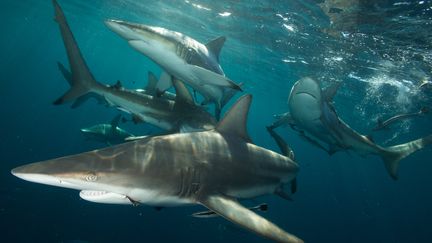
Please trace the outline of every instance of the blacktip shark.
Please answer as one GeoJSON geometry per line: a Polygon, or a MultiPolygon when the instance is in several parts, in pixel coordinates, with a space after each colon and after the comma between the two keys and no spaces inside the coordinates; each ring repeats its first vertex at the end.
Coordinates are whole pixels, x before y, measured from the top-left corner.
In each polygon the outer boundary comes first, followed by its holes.
{"type": "Polygon", "coordinates": [[[205,99],[203,104],[211,103],[215,103],[215,114],[218,119],[222,108],[233,96],[237,91],[241,91],[241,85],[235,83],[226,77],[219,63],[219,53],[225,41],[225,37],[219,37],[205,45],[192,38],[181,33],[169,30],[164,28],[134,23],[118,20],[106,20],[105,23],[107,27],[128,41],[129,45],[155,62],[165,70],[157,86],[158,92],[163,92],[172,86],[172,80],[178,79],[188,84],[195,90],[202,94],[205,99]]]}
{"type": "Polygon", "coordinates": [[[136,136],[119,127],[119,124],[121,117],[120,113],[112,120],[110,124],[99,124],[86,128],[79,129],[86,137],[88,139],[99,141],[106,143],[109,145],[121,143],[125,142],[127,138],[131,138],[136,136]]]}
{"type": "Polygon", "coordinates": [[[274,224],[250,210],[242,206],[236,199],[246,199],[277,192],[282,186],[295,178],[299,169],[298,164],[287,157],[253,144],[250,139],[246,129],[247,117],[252,99],[252,95],[245,95],[239,99],[227,113],[214,130],[150,137],[102,149],[26,165],[13,169],[10,173],[24,180],[37,183],[80,190],[80,195],[83,199],[95,202],[106,203],[160,206],[176,206],[192,204],[199,204],[229,220],[264,237],[280,242],[298,243],[303,241],[295,236],[286,232],[274,224]]]}
{"type": "Polygon", "coordinates": [[[351,128],[342,120],[338,116],[331,102],[338,88],[339,84],[334,85],[323,91],[316,80],[307,77],[301,79],[295,83],[291,90],[288,101],[289,112],[282,115],[271,127],[274,128],[284,124],[288,124],[295,130],[319,147],[324,149],[330,154],[343,150],[352,150],[361,155],[373,154],[381,157],[390,176],[396,180],[400,160],[408,156],[418,150],[432,143],[432,135],[406,143],[388,147],[382,147],[376,144],[368,137],[360,134],[351,128]],[[320,142],[328,145],[327,149],[320,142]]]}
{"type": "Polygon", "coordinates": [[[415,112],[398,114],[399,115],[395,115],[385,120],[379,119],[378,120],[377,125],[372,129],[375,131],[381,130],[386,128],[391,124],[397,121],[408,119],[420,116],[422,116],[428,113],[429,111],[430,110],[426,107],[422,107],[419,111],[415,112]]]}
{"type": "Polygon", "coordinates": [[[193,98],[183,83],[176,81],[174,85],[176,92],[175,100],[160,98],[150,95],[145,92],[125,89],[119,81],[114,85],[105,85],[96,81],[88,67],[72,34],[60,5],[54,0],[53,2],[55,10],[55,19],[59,26],[66,50],[71,70],[70,73],[60,62],[58,65],[60,70],[65,78],[72,87],[65,94],[54,102],[56,105],[77,99],[71,107],[77,107],[90,98],[96,98],[100,102],[117,108],[133,115],[143,121],[169,131],[188,131],[213,129],[216,123],[215,118],[203,108],[195,105],[193,98]]]}

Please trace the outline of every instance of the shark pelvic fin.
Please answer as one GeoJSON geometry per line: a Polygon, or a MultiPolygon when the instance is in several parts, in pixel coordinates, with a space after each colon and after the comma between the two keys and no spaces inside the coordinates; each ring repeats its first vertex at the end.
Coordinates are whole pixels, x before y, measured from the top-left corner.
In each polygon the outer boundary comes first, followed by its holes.
{"type": "Polygon", "coordinates": [[[274,224],[250,210],[246,208],[241,205],[235,200],[227,197],[214,195],[205,198],[199,201],[202,205],[213,211],[223,217],[249,230],[269,239],[279,242],[299,243],[303,241],[295,236],[286,232],[274,224]]]}
{"type": "Polygon", "coordinates": [[[295,155],[292,149],[291,148],[285,141],[282,137],[273,130],[272,126],[268,126],[270,127],[267,127],[267,130],[276,142],[283,155],[288,157],[292,160],[294,161],[295,159],[295,155]]]}
{"type": "Polygon", "coordinates": [[[156,88],[158,83],[158,79],[157,78],[153,72],[149,71],[148,74],[148,82],[145,88],[146,92],[151,95],[154,95],[156,92],[156,88]]]}
{"type": "Polygon", "coordinates": [[[220,53],[225,41],[226,41],[226,37],[222,36],[221,36],[207,43],[206,46],[209,51],[213,53],[218,61],[219,63],[219,59],[220,53]]]}
{"type": "Polygon", "coordinates": [[[194,100],[191,94],[187,88],[184,84],[184,83],[179,80],[175,78],[172,81],[173,84],[175,89],[176,95],[176,100],[175,98],[176,104],[176,105],[183,104],[195,105],[194,100]]]}
{"type": "Polygon", "coordinates": [[[121,119],[121,114],[120,114],[116,116],[115,116],[111,122],[111,126],[113,130],[114,129],[115,130],[118,126],[121,119]]]}
{"type": "Polygon", "coordinates": [[[71,72],[68,70],[67,69],[62,63],[58,62],[57,63],[58,67],[61,72],[62,73],[64,77],[68,82],[71,86],[73,85],[72,76],[71,72]]]}
{"type": "Polygon", "coordinates": [[[247,117],[251,103],[252,99],[252,95],[244,95],[238,99],[238,100],[226,114],[224,118],[220,121],[216,128],[217,131],[223,134],[231,134],[236,135],[242,138],[246,141],[250,142],[251,140],[247,132],[247,117]]]}
{"type": "Polygon", "coordinates": [[[159,93],[163,93],[167,90],[173,86],[172,80],[172,76],[166,72],[162,72],[162,73],[158,82],[157,81],[156,90],[159,93]]]}

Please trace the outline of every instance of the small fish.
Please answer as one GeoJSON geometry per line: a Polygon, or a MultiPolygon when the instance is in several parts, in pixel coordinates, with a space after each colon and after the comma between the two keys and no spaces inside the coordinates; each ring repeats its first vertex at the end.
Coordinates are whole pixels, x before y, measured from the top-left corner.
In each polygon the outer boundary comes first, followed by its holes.
{"type": "Polygon", "coordinates": [[[426,107],[422,107],[418,112],[410,113],[404,113],[396,115],[384,121],[383,121],[380,119],[379,118],[377,123],[378,123],[373,129],[374,131],[381,130],[389,126],[390,124],[395,122],[399,120],[407,119],[419,116],[421,116],[428,113],[429,111],[430,110],[426,107]]]}
{"type": "MultiPolygon", "coordinates": [[[[218,217],[219,215],[213,211],[209,210],[208,211],[204,211],[198,212],[192,214],[193,217],[202,218],[209,218],[218,217]]],[[[252,211],[259,211],[266,212],[268,209],[268,205],[265,203],[252,207],[247,208],[252,211]]]]}

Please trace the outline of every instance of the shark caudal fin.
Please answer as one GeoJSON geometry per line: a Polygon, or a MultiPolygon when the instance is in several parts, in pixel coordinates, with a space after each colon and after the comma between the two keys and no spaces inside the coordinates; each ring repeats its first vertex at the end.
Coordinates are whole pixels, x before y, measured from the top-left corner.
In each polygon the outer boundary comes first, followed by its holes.
{"type": "Polygon", "coordinates": [[[432,135],[428,135],[428,136],[406,143],[389,147],[384,149],[380,154],[387,170],[392,179],[396,180],[398,179],[397,174],[399,163],[402,159],[432,143],[432,135]]]}
{"type": "Polygon", "coordinates": [[[77,44],[68,24],[63,12],[60,6],[56,0],[53,0],[53,4],[55,11],[55,20],[59,25],[61,34],[66,50],[70,68],[69,72],[63,65],[59,64],[59,68],[62,73],[71,86],[71,88],[62,96],[53,103],[57,105],[76,99],[89,93],[94,86],[98,85],[86,64],[84,59],[77,44]]]}

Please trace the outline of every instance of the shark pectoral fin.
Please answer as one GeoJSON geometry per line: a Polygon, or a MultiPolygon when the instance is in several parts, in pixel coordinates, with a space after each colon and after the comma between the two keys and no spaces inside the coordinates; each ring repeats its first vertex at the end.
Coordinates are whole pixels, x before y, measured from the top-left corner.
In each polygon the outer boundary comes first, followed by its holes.
{"type": "Polygon", "coordinates": [[[339,82],[332,84],[332,85],[323,91],[323,96],[326,101],[331,102],[336,94],[339,88],[342,83],[343,82],[339,82]]]}
{"type": "Polygon", "coordinates": [[[238,100],[231,108],[226,114],[224,118],[220,121],[216,128],[217,131],[223,134],[229,134],[236,135],[242,138],[248,142],[252,142],[247,132],[246,124],[247,118],[248,113],[252,99],[252,95],[244,95],[238,99],[238,100]]]}
{"type": "Polygon", "coordinates": [[[171,74],[170,76],[167,72],[163,72],[160,77],[159,81],[157,83],[156,88],[156,92],[161,93],[165,92],[167,90],[173,86],[172,79],[171,74]]]}
{"type": "Polygon", "coordinates": [[[172,81],[173,84],[175,89],[176,95],[176,100],[175,98],[176,104],[176,105],[180,104],[184,104],[195,105],[194,99],[193,98],[186,86],[185,87],[184,83],[179,80],[175,78],[173,78],[172,81]]]}
{"type": "Polygon", "coordinates": [[[150,136],[145,135],[143,136],[133,136],[127,137],[123,140],[128,141],[133,141],[143,139],[148,137],[150,136]]]}
{"type": "Polygon", "coordinates": [[[205,84],[218,86],[227,87],[237,90],[242,91],[241,87],[237,84],[235,83],[231,80],[224,76],[206,69],[195,65],[192,65],[188,64],[188,66],[198,79],[200,80],[201,84],[205,84]]]}
{"type": "Polygon", "coordinates": [[[282,126],[287,125],[294,125],[295,123],[292,117],[289,112],[285,113],[276,115],[273,116],[277,119],[270,127],[272,129],[282,126]]]}
{"type": "Polygon", "coordinates": [[[210,52],[214,54],[219,63],[219,58],[220,52],[223,46],[225,41],[226,41],[226,37],[222,36],[219,37],[209,42],[205,45],[210,52]]]}
{"type": "Polygon", "coordinates": [[[149,71],[148,74],[148,82],[146,87],[145,88],[146,92],[151,95],[155,95],[156,93],[156,89],[158,82],[157,78],[153,72],[149,71]]]}
{"type": "Polygon", "coordinates": [[[239,204],[236,200],[223,196],[213,195],[215,196],[209,196],[199,201],[202,205],[206,207],[232,222],[237,224],[262,236],[272,240],[280,242],[299,243],[303,241],[295,236],[286,232],[271,222],[239,204]]]}
{"type": "Polygon", "coordinates": [[[209,218],[218,217],[219,215],[214,212],[210,210],[206,210],[208,211],[203,211],[197,212],[192,214],[193,217],[200,218],[209,218]]]}

